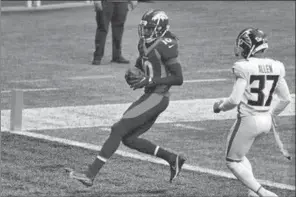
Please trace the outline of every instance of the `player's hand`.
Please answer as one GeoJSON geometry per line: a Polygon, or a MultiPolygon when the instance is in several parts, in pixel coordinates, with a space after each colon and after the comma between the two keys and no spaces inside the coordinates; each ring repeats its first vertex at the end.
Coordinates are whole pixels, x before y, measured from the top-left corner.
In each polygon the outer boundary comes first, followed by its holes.
{"type": "Polygon", "coordinates": [[[219,113],[221,111],[220,106],[223,102],[223,100],[219,100],[221,101],[216,101],[213,106],[213,109],[214,113],[219,113]]]}
{"type": "Polygon", "coordinates": [[[149,77],[145,77],[140,81],[131,85],[130,87],[134,89],[133,90],[139,89],[144,87],[148,85],[149,83],[149,77]]]}
{"type": "Polygon", "coordinates": [[[94,3],[94,7],[95,11],[101,11],[102,9],[102,5],[101,0],[95,0],[94,3]]]}
{"type": "Polygon", "coordinates": [[[130,0],[129,3],[130,10],[131,10],[135,9],[136,5],[137,7],[138,1],[136,0],[130,0]]]}

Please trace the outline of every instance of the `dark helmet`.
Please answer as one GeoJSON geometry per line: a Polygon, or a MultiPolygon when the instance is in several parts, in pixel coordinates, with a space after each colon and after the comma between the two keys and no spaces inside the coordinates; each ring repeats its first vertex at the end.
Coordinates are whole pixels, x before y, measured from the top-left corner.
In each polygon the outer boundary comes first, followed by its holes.
{"type": "Polygon", "coordinates": [[[140,38],[144,39],[146,41],[145,42],[149,43],[160,37],[164,36],[167,31],[168,31],[169,27],[169,20],[167,15],[164,11],[160,10],[149,10],[143,15],[140,23],[138,27],[138,31],[140,38]]]}
{"type": "Polygon", "coordinates": [[[236,40],[235,45],[235,55],[237,56],[241,56],[246,59],[254,55],[258,52],[264,52],[267,48],[268,50],[268,44],[266,36],[264,32],[258,29],[252,28],[246,28],[240,32],[236,40]]]}

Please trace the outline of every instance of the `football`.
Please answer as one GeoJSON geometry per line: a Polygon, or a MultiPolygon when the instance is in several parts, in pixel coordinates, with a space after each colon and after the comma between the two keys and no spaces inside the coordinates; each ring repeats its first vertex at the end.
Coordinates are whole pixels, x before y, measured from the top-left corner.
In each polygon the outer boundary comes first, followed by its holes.
{"type": "Polygon", "coordinates": [[[127,70],[125,74],[125,79],[128,84],[131,85],[135,83],[139,82],[145,77],[146,77],[145,73],[139,69],[135,67],[134,67],[127,69],[127,70]]]}

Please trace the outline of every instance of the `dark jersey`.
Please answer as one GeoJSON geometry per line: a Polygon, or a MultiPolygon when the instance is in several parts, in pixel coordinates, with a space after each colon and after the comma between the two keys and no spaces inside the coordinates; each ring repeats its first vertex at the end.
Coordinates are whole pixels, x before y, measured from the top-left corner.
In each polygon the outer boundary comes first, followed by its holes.
{"type": "MultiPolygon", "coordinates": [[[[161,78],[170,75],[168,67],[169,67],[169,62],[175,62],[178,56],[178,44],[176,38],[170,34],[165,35],[165,36],[158,39],[150,45],[145,44],[143,40],[139,40],[138,48],[140,56],[137,62],[136,66],[143,70],[147,76],[152,77],[159,77],[161,78]]],[[[166,93],[170,89],[170,85],[158,85],[149,88],[145,87],[145,93],[151,93],[153,92],[158,93],[166,93]]]]}

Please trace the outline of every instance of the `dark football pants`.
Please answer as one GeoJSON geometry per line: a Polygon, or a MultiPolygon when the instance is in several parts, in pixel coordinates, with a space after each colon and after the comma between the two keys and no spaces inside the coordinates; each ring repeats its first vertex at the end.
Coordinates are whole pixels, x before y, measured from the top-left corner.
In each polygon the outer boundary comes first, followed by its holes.
{"type": "Polygon", "coordinates": [[[115,59],[121,56],[122,40],[124,29],[124,23],[125,23],[128,11],[128,2],[114,2],[106,0],[102,0],[102,10],[96,12],[96,16],[97,28],[95,38],[95,45],[94,60],[101,60],[104,54],[105,44],[110,22],[111,20],[112,36],[112,59],[115,59]]]}
{"type": "Polygon", "coordinates": [[[153,155],[156,146],[147,140],[138,137],[149,130],[154,123],[157,118],[167,107],[169,103],[169,97],[158,94],[153,93],[151,94],[145,94],[142,96],[129,107],[118,122],[113,125],[111,129],[111,133],[109,137],[104,144],[99,155],[107,159],[110,158],[117,149],[121,141],[127,146],[131,148],[139,151],[144,153],[153,155]]]}

